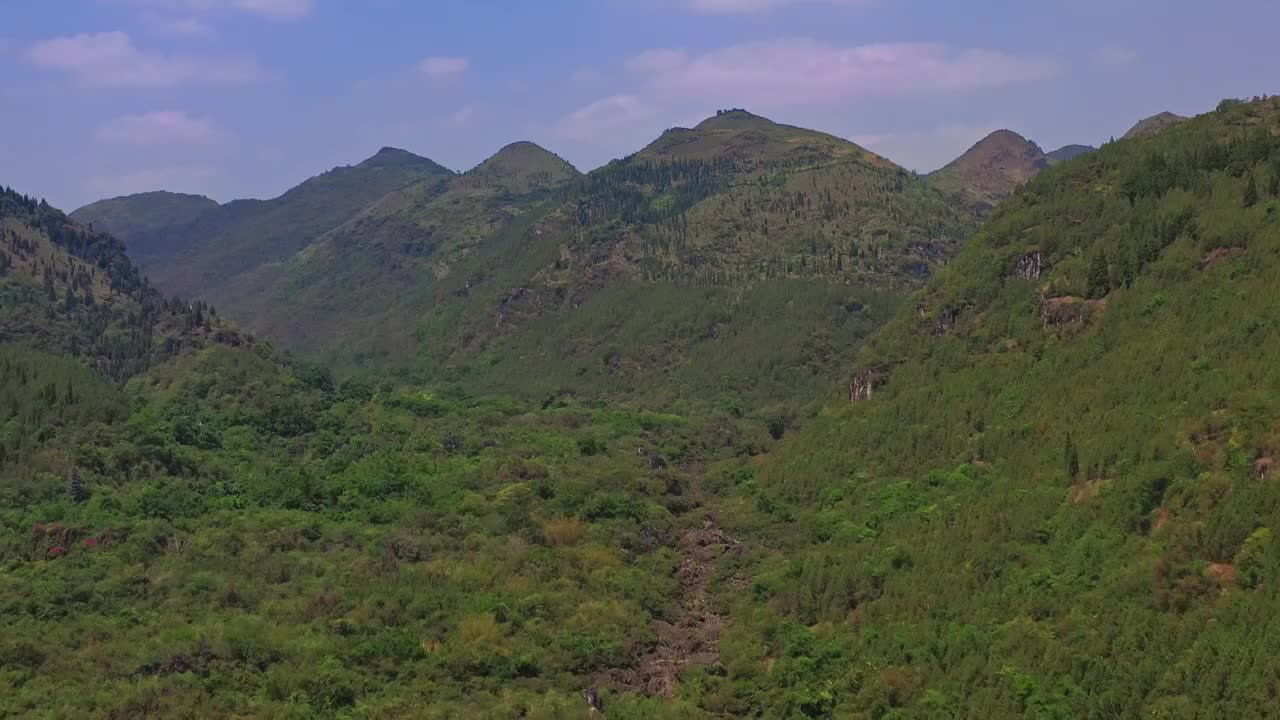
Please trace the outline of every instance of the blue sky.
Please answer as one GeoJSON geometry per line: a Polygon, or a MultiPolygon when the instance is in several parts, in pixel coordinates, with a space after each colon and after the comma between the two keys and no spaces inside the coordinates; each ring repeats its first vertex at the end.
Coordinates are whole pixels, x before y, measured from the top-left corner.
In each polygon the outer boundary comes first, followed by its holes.
{"type": "Polygon", "coordinates": [[[26,0],[6,6],[0,30],[0,181],[69,209],[98,198],[154,189],[204,193],[219,200],[275,196],[310,175],[369,156],[383,145],[402,147],[464,171],[512,140],[532,139],[586,170],[640,148],[667,127],[693,124],[722,107],[743,107],[775,119],[848,137],[916,171],[934,170],[992,130],[1008,127],[1051,149],[1069,143],[1098,144],[1161,109],[1187,114],[1210,110],[1219,99],[1278,91],[1280,3],[1249,0],[1215,3],[1186,0],[360,0],[26,0]]]}

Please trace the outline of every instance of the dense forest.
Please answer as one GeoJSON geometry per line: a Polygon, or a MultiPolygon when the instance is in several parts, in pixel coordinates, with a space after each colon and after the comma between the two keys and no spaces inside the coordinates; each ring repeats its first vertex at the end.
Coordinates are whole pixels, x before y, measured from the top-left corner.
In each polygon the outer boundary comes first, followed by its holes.
{"type": "MultiPolygon", "coordinates": [[[[700,153],[656,167],[668,148],[716,148],[752,118],[733,110],[565,190],[575,212],[540,202],[471,256],[492,265],[486,277],[448,274],[458,304],[441,308],[426,330],[466,348],[494,315],[466,316],[465,294],[501,293],[499,325],[525,312],[531,329],[557,326],[504,360],[482,343],[470,360],[373,378],[297,360],[237,330],[209,305],[167,299],[148,285],[115,240],[9,189],[0,203],[0,707],[0,715],[25,717],[676,718],[1268,718],[1280,692],[1276,663],[1280,501],[1273,470],[1280,442],[1279,312],[1271,279],[1280,268],[1280,114],[1275,98],[1224,102],[1216,111],[1055,164],[1001,203],[948,264],[941,253],[904,298],[902,266],[871,287],[758,278],[751,296],[679,281],[662,298],[631,282],[591,290],[604,301],[545,318],[508,284],[562,257],[555,245],[529,247],[564,223],[656,248],[699,222],[709,200],[748,203],[767,178],[737,185],[700,153]],[[670,348],[647,320],[660,314],[694,336],[718,330],[724,342],[690,352],[688,373],[642,397],[619,389],[619,376],[645,386],[635,359],[670,348]],[[596,395],[537,365],[563,338],[589,338],[606,327],[578,376],[596,395]],[[634,320],[619,323],[600,309],[629,303],[634,320]],[[506,378],[518,394],[484,378],[524,363],[506,378]],[[805,344],[806,367],[777,345],[805,344]],[[845,380],[819,387],[833,364],[845,380]],[[772,392],[753,393],[753,372],[772,392]]],[[[490,173],[459,196],[459,211],[503,203],[501,175],[490,173]]],[[[823,195],[777,195],[777,214],[823,213],[823,195]]],[[[947,203],[918,179],[905,176],[894,195],[947,203]]],[[[597,267],[573,255],[557,271],[597,267]]],[[[860,154],[835,165],[877,163],[860,154]]]]}

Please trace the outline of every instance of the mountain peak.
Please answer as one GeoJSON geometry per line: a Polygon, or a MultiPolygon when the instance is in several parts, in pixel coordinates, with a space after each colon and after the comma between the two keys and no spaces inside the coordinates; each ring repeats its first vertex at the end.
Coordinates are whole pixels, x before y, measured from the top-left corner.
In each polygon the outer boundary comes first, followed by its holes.
{"type": "Polygon", "coordinates": [[[721,129],[737,129],[748,126],[777,126],[775,122],[762,116],[756,115],[743,109],[731,109],[729,110],[718,110],[715,116],[710,117],[698,124],[694,129],[698,130],[721,129]]]}
{"type": "Polygon", "coordinates": [[[530,141],[517,141],[505,146],[463,176],[470,178],[482,178],[488,183],[498,182],[513,192],[526,192],[530,190],[555,186],[581,174],[576,168],[557,155],[530,141]]]}
{"type": "Polygon", "coordinates": [[[1083,154],[1095,151],[1095,147],[1079,144],[1070,144],[1045,154],[1051,164],[1054,164],[1067,161],[1083,154]]]}
{"type": "Polygon", "coordinates": [[[719,110],[716,115],[700,122],[693,129],[680,127],[671,128],[635,155],[645,161],[694,160],[704,161],[728,157],[733,158],[748,167],[763,167],[781,163],[789,165],[859,158],[870,164],[886,168],[897,168],[893,163],[845,139],[814,130],[779,123],[741,109],[719,110]]]}
{"type": "Polygon", "coordinates": [[[1144,119],[1135,124],[1122,138],[1131,139],[1149,136],[1163,131],[1187,119],[1187,118],[1165,111],[1144,119]]]}
{"type": "Polygon", "coordinates": [[[388,146],[384,146],[376,153],[359,164],[358,167],[369,168],[415,168],[432,172],[446,172],[454,174],[428,158],[420,156],[406,150],[388,146]]]}
{"type": "Polygon", "coordinates": [[[979,204],[989,205],[1009,195],[1019,186],[1027,182],[1049,165],[1049,159],[1037,144],[1010,130],[1002,129],[989,134],[952,162],[928,176],[935,186],[947,192],[966,195],[979,204]]]}

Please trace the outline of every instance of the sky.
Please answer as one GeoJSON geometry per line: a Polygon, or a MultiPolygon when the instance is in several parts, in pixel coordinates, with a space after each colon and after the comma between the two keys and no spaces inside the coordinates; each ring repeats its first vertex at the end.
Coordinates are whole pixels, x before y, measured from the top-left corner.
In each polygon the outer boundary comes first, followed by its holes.
{"type": "Polygon", "coordinates": [[[777,121],[822,130],[857,142],[916,172],[938,168],[995,129],[1013,129],[1049,150],[1070,143],[1099,144],[1160,110],[1190,115],[1211,110],[1220,99],[1278,92],[1280,4],[1270,0],[841,0],[15,0],[5,5],[0,31],[0,182],[69,210],[96,199],[156,189],[205,194],[217,200],[278,195],[309,176],[364,159],[385,145],[404,148],[462,172],[512,141],[533,140],[586,171],[640,149],[668,127],[693,125],[721,108],[742,107],[777,121]]]}

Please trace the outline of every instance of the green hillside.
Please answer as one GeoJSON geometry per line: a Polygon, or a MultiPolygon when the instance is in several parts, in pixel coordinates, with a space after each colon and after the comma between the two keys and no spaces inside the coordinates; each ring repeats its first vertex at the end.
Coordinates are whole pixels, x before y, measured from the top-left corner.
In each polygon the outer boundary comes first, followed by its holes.
{"type": "Polygon", "coordinates": [[[218,203],[204,196],[157,191],[96,201],[71,213],[71,218],[81,224],[94,226],[128,242],[129,252],[136,257],[162,255],[167,252],[166,242],[185,240],[167,231],[191,223],[204,213],[219,207],[218,203]]]}
{"type": "Polygon", "coordinates": [[[474,258],[444,281],[422,325],[420,351],[410,364],[422,377],[452,379],[475,391],[504,391],[539,397],[563,393],[643,399],[658,404],[688,395],[752,395],[756,400],[822,395],[861,338],[889,315],[899,298],[947,261],[976,221],[971,211],[889,162],[853,144],[825,134],[778,124],[742,111],[728,111],[689,129],[671,129],[639,153],[615,162],[566,187],[566,199],[544,205],[484,245],[474,258]]]}
{"type": "Polygon", "coordinates": [[[309,179],[273,200],[236,200],[185,219],[149,192],[94,204],[73,213],[76,218],[119,236],[130,247],[131,257],[164,292],[184,297],[198,297],[219,307],[231,298],[223,292],[233,279],[266,263],[286,259],[324,233],[349,220],[371,203],[394,190],[419,181],[444,181],[454,173],[429,160],[395,148],[383,148],[377,154],[354,166],[339,167],[309,179]],[[179,222],[167,223],[169,217],[179,222]]]}
{"type": "Polygon", "coordinates": [[[421,381],[450,383],[472,393],[499,392],[537,400],[558,394],[643,400],[656,407],[682,396],[753,396],[754,400],[810,400],[827,394],[863,337],[889,317],[901,297],[946,263],[978,221],[964,200],[947,196],[891,162],[839,138],[734,110],[720,113],[691,129],[673,128],[638,153],[583,176],[560,158],[531,143],[513,143],[467,173],[443,181],[433,175],[387,193],[292,253],[271,258],[242,250],[229,236],[217,242],[247,271],[233,271],[199,253],[172,260],[187,273],[207,276],[202,293],[230,317],[291,351],[333,367],[342,375],[395,371],[421,381]]]}
{"type": "Polygon", "coordinates": [[[388,258],[408,238],[443,238],[403,274],[432,273],[439,302],[427,310],[412,376],[335,380],[325,368],[284,358],[199,305],[167,301],[141,279],[118,241],[12,190],[0,194],[0,579],[0,715],[20,717],[719,718],[1269,718],[1275,700],[1280,508],[1274,465],[1280,446],[1280,309],[1271,282],[1280,265],[1280,101],[1231,102],[1151,136],[1112,143],[1049,168],[1001,203],[946,267],[921,280],[902,264],[922,248],[885,241],[881,256],[840,255],[833,268],[784,231],[776,244],[800,257],[778,273],[742,261],[765,245],[682,232],[729,195],[752,228],[758,177],[829,172],[853,179],[848,217],[878,218],[880,203],[855,211],[857,193],[949,205],[936,190],[840,142],[731,111],[583,179],[531,146],[514,146],[436,192],[407,187],[369,207],[366,231],[328,234],[305,252],[361,242],[363,255],[388,258]],[[814,413],[802,406],[839,365],[841,399],[814,413]],[[709,263],[681,276],[672,262],[705,248],[709,263]],[[494,212],[494,234],[461,234],[494,212]],[[396,226],[412,209],[447,204],[396,226]],[[822,330],[827,343],[793,344],[822,330]]]}
{"type": "Polygon", "coordinates": [[[470,171],[441,184],[435,177],[390,192],[292,257],[262,267],[227,284],[215,294],[226,299],[225,310],[252,329],[299,353],[349,368],[354,364],[382,367],[404,362],[415,351],[415,337],[421,318],[440,293],[440,285],[494,236],[523,225],[527,216],[551,200],[555,191],[579,176],[578,171],[557,156],[531,143],[514,143],[470,171]]]}
{"type": "Polygon", "coordinates": [[[753,706],[818,717],[1268,717],[1277,684],[1270,649],[1275,646],[1280,495],[1271,476],[1278,442],[1280,313],[1271,279],[1280,268],[1280,117],[1275,99],[1252,103],[1224,102],[1218,110],[1142,140],[1113,143],[1040,176],[1002,205],[946,271],[936,276],[866,348],[850,377],[851,403],[833,408],[782,445],[723,507],[732,533],[769,538],[754,561],[752,593],[721,593],[735,623],[722,644],[736,648],[724,685],[753,706]]]}
{"type": "MultiPolygon", "coordinates": [[[[720,537],[704,524],[696,482],[706,464],[772,441],[764,418],[724,412],[696,417],[559,402],[540,408],[500,398],[469,398],[387,383],[335,382],[316,366],[290,364],[216,318],[207,307],[166,301],[140,279],[116,240],[76,224],[44,204],[5,189],[0,198],[4,234],[0,350],[0,584],[0,715],[17,717],[474,716],[573,717],[586,710],[581,691],[598,677],[627,672],[646,647],[666,647],[658,629],[689,614],[683,592],[704,594],[713,563],[703,558],[696,583],[674,574],[691,547],[720,537]]],[[[652,717],[664,701],[603,690],[616,717],[652,717]]],[[[685,659],[655,675],[673,689],[685,659]]]]}

